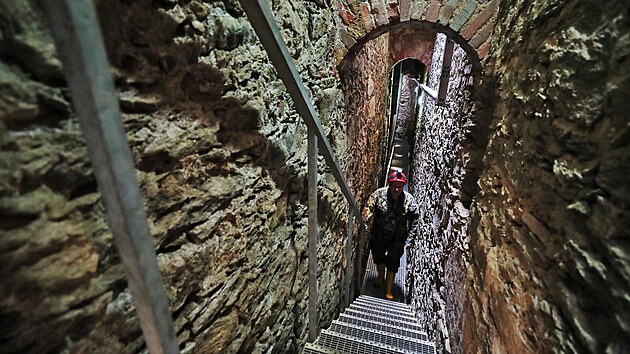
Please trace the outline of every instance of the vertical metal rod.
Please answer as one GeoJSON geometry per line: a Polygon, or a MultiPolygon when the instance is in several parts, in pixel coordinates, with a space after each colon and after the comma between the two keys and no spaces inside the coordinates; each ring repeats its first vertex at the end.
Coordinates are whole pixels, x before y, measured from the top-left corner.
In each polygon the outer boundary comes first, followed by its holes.
{"type": "Polygon", "coordinates": [[[84,136],[95,176],[104,201],[111,230],[126,273],[129,289],[132,295],[147,346],[151,353],[179,353],[178,345],[166,294],[160,272],[136,178],[136,173],[123,126],[117,97],[111,76],[94,3],[90,0],[41,0],[40,4],[49,16],[50,23],[84,136]]]}
{"type": "Polygon", "coordinates": [[[350,288],[352,276],[352,254],[353,244],[354,222],[354,209],[349,208],[348,222],[347,229],[347,243],[346,262],[345,291],[346,303],[345,307],[348,307],[350,305],[351,297],[350,288]]]}
{"type": "Polygon", "coordinates": [[[360,295],[363,285],[363,264],[365,241],[364,239],[366,234],[365,229],[361,229],[360,234],[358,245],[358,249],[356,261],[357,263],[356,272],[356,276],[355,274],[357,284],[356,285],[356,290],[357,288],[360,295]]]}
{"type": "Polygon", "coordinates": [[[442,70],[440,77],[440,81],[438,93],[437,106],[446,106],[446,98],[450,76],[451,65],[452,61],[452,57],[454,49],[454,42],[448,38],[446,38],[446,41],[443,55],[442,70]]]}
{"type": "Polygon", "coordinates": [[[318,261],[317,257],[318,229],[317,211],[318,207],[317,185],[318,167],[318,140],[316,135],[314,129],[309,126],[308,131],[308,227],[308,264],[309,286],[309,342],[314,342],[318,334],[318,294],[317,289],[318,261]]]}

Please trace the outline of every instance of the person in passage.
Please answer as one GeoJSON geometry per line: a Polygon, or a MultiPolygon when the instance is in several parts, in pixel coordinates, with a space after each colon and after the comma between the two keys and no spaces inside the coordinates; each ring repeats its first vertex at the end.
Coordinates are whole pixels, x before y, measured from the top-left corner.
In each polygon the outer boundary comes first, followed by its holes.
{"type": "Polygon", "coordinates": [[[404,252],[404,247],[411,248],[415,239],[415,235],[417,231],[419,214],[417,204],[413,196],[402,189],[407,182],[407,178],[404,173],[397,171],[391,173],[388,179],[389,186],[378,189],[371,194],[363,211],[363,218],[366,224],[373,218],[370,235],[370,248],[374,262],[377,267],[378,277],[373,284],[377,287],[381,287],[385,281],[386,287],[386,299],[394,300],[393,291],[393,281],[400,265],[400,259],[404,252]],[[387,275],[384,281],[386,267],[387,275]]]}

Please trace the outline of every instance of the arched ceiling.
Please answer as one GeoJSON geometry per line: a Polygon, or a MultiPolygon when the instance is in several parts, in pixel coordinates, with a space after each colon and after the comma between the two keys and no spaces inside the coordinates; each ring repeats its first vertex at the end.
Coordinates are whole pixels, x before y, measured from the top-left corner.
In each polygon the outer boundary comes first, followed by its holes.
{"type": "Polygon", "coordinates": [[[482,67],[481,63],[488,53],[490,40],[497,19],[498,1],[468,0],[371,0],[367,1],[341,0],[337,3],[338,13],[341,19],[338,29],[339,41],[335,50],[335,59],[339,73],[343,71],[356,52],[368,41],[386,32],[390,33],[393,62],[406,57],[415,58],[427,64],[430,59],[430,51],[434,35],[438,32],[444,33],[467,52],[472,62],[475,81],[480,78],[482,67]],[[409,40],[415,38],[414,42],[409,40]]]}

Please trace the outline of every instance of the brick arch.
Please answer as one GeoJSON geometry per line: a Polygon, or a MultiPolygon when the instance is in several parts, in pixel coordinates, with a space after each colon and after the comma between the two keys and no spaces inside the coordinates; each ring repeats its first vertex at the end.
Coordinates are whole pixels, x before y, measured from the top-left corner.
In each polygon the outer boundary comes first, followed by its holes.
{"type": "MultiPolygon", "coordinates": [[[[410,43],[401,36],[397,41],[397,36],[404,31],[412,32],[421,37],[439,32],[444,33],[467,52],[472,62],[475,82],[479,82],[482,69],[481,63],[487,54],[489,47],[489,40],[497,19],[498,0],[486,2],[482,0],[372,0],[360,2],[356,0],[339,0],[338,11],[341,21],[338,28],[339,42],[335,50],[335,59],[339,72],[343,72],[356,53],[366,42],[387,32],[394,37],[393,43],[404,43],[399,51],[401,56],[413,57],[426,64],[426,58],[417,57],[417,53],[402,53],[423,44],[419,43],[410,43]]],[[[396,62],[396,47],[391,58],[396,62]]]]}

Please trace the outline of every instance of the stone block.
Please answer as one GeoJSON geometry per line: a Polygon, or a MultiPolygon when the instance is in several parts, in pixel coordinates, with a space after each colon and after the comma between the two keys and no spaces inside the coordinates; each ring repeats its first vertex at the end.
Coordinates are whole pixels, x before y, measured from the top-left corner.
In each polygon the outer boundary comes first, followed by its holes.
{"type": "Polygon", "coordinates": [[[496,20],[496,16],[495,16],[480,29],[473,37],[468,43],[474,48],[478,48],[487,40],[494,29],[494,27],[496,20]]]}
{"type": "Polygon", "coordinates": [[[343,21],[346,25],[350,25],[354,20],[355,16],[350,9],[347,8],[343,2],[339,1],[338,4],[338,12],[343,21]]]}
{"type": "Polygon", "coordinates": [[[400,18],[399,7],[398,0],[388,0],[387,3],[387,8],[389,21],[392,22],[398,21],[400,18]]]}
{"type": "Polygon", "coordinates": [[[411,7],[410,0],[400,0],[399,6],[400,20],[401,22],[405,21],[409,21],[411,17],[410,18],[410,13],[411,7]]]}
{"type": "Polygon", "coordinates": [[[497,11],[498,4],[497,0],[493,0],[480,12],[474,17],[472,21],[467,24],[460,33],[464,39],[469,40],[475,35],[477,31],[493,17],[497,11]]]}
{"type": "Polygon", "coordinates": [[[340,38],[344,44],[348,49],[355,45],[356,41],[344,26],[338,26],[338,31],[340,38]]]}
{"type": "Polygon", "coordinates": [[[426,13],[426,20],[430,22],[437,22],[439,14],[441,4],[441,0],[431,0],[431,3],[430,3],[426,13]]]}
{"type": "Polygon", "coordinates": [[[371,8],[369,2],[364,2],[360,4],[360,13],[363,23],[364,29],[368,32],[375,28],[374,18],[371,14],[371,8]]]}
{"type": "Polygon", "coordinates": [[[438,23],[442,24],[443,25],[447,25],[451,18],[453,13],[459,2],[459,0],[449,0],[440,10],[439,16],[438,19],[438,23]]]}
{"type": "Polygon", "coordinates": [[[460,30],[464,23],[466,23],[470,17],[476,9],[478,4],[478,0],[468,0],[465,5],[461,9],[461,11],[449,22],[449,27],[456,31],[460,30]]]}
{"type": "Polygon", "coordinates": [[[387,25],[389,23],[388,14],[384,1],[385,0],[372,0],[371,2],[372,12],[374,15],[376,27],[379,27],[387,25]]]}
{"type": "Polygon", "coordinates": [[[479,60],[484,60],[486,57],[489,51],[490,45],[489,41],[486,41],[485,43],[480,46],[477,50],[477,54],[479,58],[479,60]]]}
{"type": "Polygon", "coordinates": [[[425,17],[427,9],[428,5],[429,6],[427,1],[413,1],[410,7],[410,18],[413,19],[417,20],[421,20],[425,17]]]}

